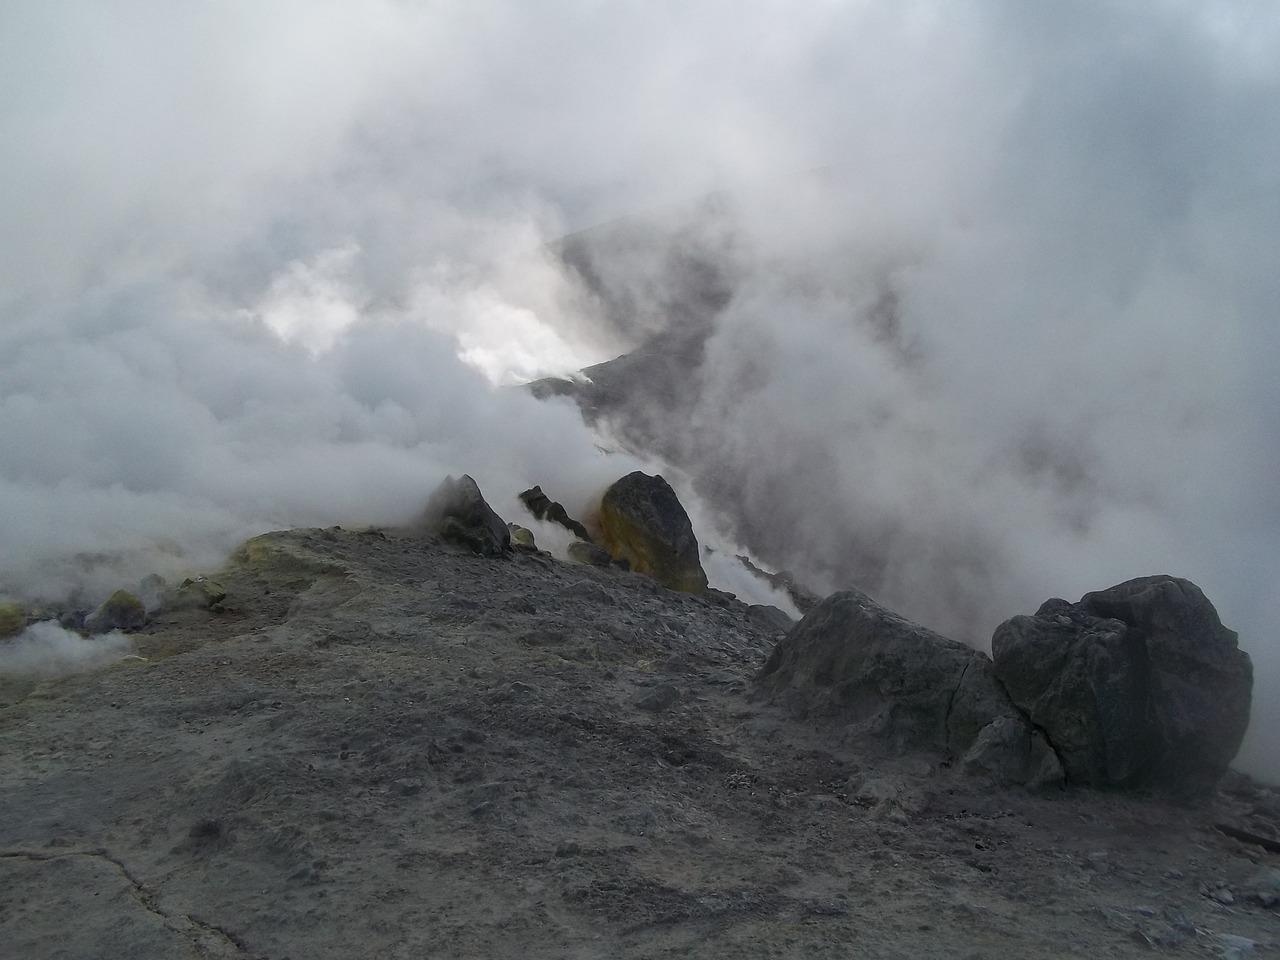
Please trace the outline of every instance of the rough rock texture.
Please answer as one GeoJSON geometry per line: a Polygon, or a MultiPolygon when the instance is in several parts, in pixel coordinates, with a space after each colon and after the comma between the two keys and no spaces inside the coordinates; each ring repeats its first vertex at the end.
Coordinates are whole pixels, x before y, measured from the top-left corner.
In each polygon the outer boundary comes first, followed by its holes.
{"type": "Polygon", "coordinates": [[[161,599],[161,608],[167,610],[192,609],[210,609],[226,598],[226,591],[217,581],[204,577],[186,578],[177,588],[167,591],[161,599]]]}
{"type": "Polygon", "coordinates": [[[510,533],[513,548],[522,548],[534,551],[538,550],[533,532],[527,528],[514,523],[509,522],[507,526],[510,533]]]}
{"type": "Polygon", "coordinates": [[[520,499],[535,518],[556,523],[567,529],[580,539],[592,543],[592,537],[584,525],[569,516],[562,504],[551,500],[542,490],[540,486],[535,486],[519,494],[520,499]]]}
{"type": "Polygon", "coordinates": [[[84,628],[93,633],[105,633],[115,630],[135,630],[144,626],[147,620],[147,614],[142,600],[131,591],[119,590],[114,593],[99,607],[85,618],[84,628]]]}
{"type": "Polygon", "coordinates": [[[1025,785],[1032,789],[1062,786],[1065,778],[1062,766],[1056,755],[1040,733],[1031,728],[1022,717],[1000,716],[984,727],[975,741],[962,758],[961,767],[968,775],[989,777],[1000,783],[1025,785]]]}
{"type": "Polygon", "coordinates": [[[429,533],[448,541],[462,545],[482,556],[499,556],[511,550],[511,535],[506,523],[486,502],[474,479],[467,474],[458,479],[448,476],[430,497],[422,517],[422,527],[429,533]]]}
{"type": "Polygon", "coordinates": [[[567,547],[567,554],[575,562],[604,567],[611,566],[613,559],[607,550],[594,544],[581,541],[574,541],[567,547]]]}
{"type": "Polygon", "coordinates": [[[651,579],[519,551],[500,564],[421,536],[330,528],[259,536],[213,577],[229,594],[215,609],[165,612],[129,638],[137,655],[78,676],[0,678],[0,958],[338,960],[373,957],[659,960],[710,958],[1077,960],[1223,957],[1254,940],[1250,960],[1276,957],[1278,884],[1267,851],[1214,830],[1218,822],[1280,838],[1280,793],[1235,777],[1203,806],[1078,788],[1040,794],[996,788],[925,751],[892,757],[759,697],[747,679],[762,665],[778,634],[757,628],[745,603],[665,591],[651,579]]]}
{"type": "Polygon", "coordinates": [[[754,623],[763,628],[782,633],[789,632],[794,626],[796,621],[784,611],[773,605],[753,604],[748,608],[748,615],[754,623]]]}
{"type": "Polygon", "coordinates": [[[866,731],[886,736],[901,749],[923,745],[964,752],[978,737],[980,731],[999,716],[1017,717],[1017,711],[991,672],[991,663],[985,655],[903,618],[855,590],[832,594],[810,613],[778,644],[757,679],[766,689],[779,694],[806,713],[842,715],[866,731]]]}
{"type": "Polygon", "coordinates": [[[1237,647],[1237,635],[1222,625],[1213,606],[1194,583],[1168,575],[1136,579],[1086,596],[1076,605],[1056,598],[1045,602],[1034,616],[1016,616],[997,628],[992,643],[996,674],[1015,701],[1056,748],[1070,782],[1106,787],[1155,788],[1188,795],[1204,794],[1222,778],[1248,727],[1253,672],[1248,656],[1237,647]]]}
{"type": "Polygon", "coordinates": [[[19,603],[12,601],[0,603],[0,637],[6,637],[18,634],[26,627],[28,621],[26,609],[19,603]]]}
{"type": "Polygon", "coordinates": [[[615,559],[627,561],[633,571],[646,574],[671,589],[691,593],[703,593],[707,587],[707,579],[700,562],[698,543],[687,514],[665,478],[636,471],[615,482],[603,496],[599,516],[602,544],[615,559]]]}

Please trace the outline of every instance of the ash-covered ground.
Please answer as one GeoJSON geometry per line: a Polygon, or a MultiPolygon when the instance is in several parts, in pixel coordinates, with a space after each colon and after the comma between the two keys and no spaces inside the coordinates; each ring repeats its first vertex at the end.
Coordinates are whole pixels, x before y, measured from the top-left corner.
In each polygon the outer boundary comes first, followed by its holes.
{"type": "Polygon", "coordinates": [[[670,593],[642,575],[565,563],[535,552],[484,560],[435,541],[388,532],[332,529],[275,533],[250,542],[218,577],[228,595],[215,609],[162,613],[133,639],[133,656],[108,667],[60,679],[0,679],[0,957],[19,958],[682,957],[1242,957],[1280,954],[1280,855],[1222,834],[1220,822],[1275,835],[1280,794],[1236,775],[1200,807],[1077,789],[1038,794],[992,787],[932,752],[896,756],[828,721],[798,719],[755,692],[752,678],[782,633],[738,601],[670,593]]]}

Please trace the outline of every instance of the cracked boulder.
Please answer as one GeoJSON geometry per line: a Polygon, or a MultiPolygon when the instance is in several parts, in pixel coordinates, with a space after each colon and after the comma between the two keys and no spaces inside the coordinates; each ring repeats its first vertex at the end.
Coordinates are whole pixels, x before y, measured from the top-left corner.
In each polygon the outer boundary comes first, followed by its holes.
{"type": "Polygon", "coordinates": [[[991,661],[982,653],[933,632],[889,610],[858,591],[834,593],[809,613],[778,644],[756,680],[761,687],[805,715],[832,716],[854,725],[857,730],[885,737],[899,750],[926,746],[961,754],[974,744],[982,731],[998,717],[1018,718],[1017,710],[991,672],[991,661]]]}
{"type": "Polygon", "coordinates": [[[448,476],[432,494],[422,515],[421,526],[429,535],[437,536],[446,541],[456,543],[484,556],[500,556],[511,550],[511,533],[506,523],[486,502],[475,480],[467,474],[458,479],[448,476]]]}
{"type": "Polygon", "coordinates": [[[652,476],[636,471],[615,482],[603,495],[599,515],[601,543],[615,560],[628,562],[632,571],[645,574],[672,590],[700,594],[706,592],[708,581],[700,561],[698,543],[688,516],[668,482],[661,476],[652,476]]]}
{"type": "Polygon", "coordinates": [[[1237,634],[1222,625],[1212,604],[1194,583],[1167,575],[1135,579],[1083,597],[1077,604],[1054,598],[1044,603],[1034,616],[1016,616],[996,629],[992,643],[995,671],[1012,698],[1058,752],[1069,782],[1094,786],[1161,790],[1191,797],[1211,792],[1237,751],[1248,725],[1253,671],[1248,655],[1238,648],[1237,634]]]}

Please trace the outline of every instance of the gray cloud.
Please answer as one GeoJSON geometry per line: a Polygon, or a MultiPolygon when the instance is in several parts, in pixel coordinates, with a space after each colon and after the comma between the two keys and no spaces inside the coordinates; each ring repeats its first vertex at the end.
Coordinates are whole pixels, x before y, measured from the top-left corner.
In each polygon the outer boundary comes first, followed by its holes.
{"type": "Polygon", "coordinates": [[[571,506],[616,473],[568,405],[537,404],[480,376],[526,378],[606,359],[662,320],[643,311],[663,283],[639,255],[609,279],[635,317],[602,325],[604,306],[545,250],[547,240],[628,213],[670,227],[697,196],[721,190],[732,213],[708,242],[731,275],[733,296],[708,337],[693,406],[665,428],[694,488],[713,476],[737,499],[756,547],[830,587],[856,581],[929,624],[979,643],[1002,617],[1135,575],[1167,570],[1199,581],[1256,659],[1260,688],[1247,759],[1254,769],[1279,770],[1278,644],[1277,340],[1280,116],[1275,113],[1280,15],[1258,2],[1034,4],[997,0],[785,4],[247,3],[196,9],[142,1],[65,8],[11,3],[0,14],[0,178],[0,523],[0,566],[8,583],[45,591],[148,569],[212,562],[239,537],[269,525],[400,520],[445,471],[472,470],[498,501],[537,481],[571,506]]]}

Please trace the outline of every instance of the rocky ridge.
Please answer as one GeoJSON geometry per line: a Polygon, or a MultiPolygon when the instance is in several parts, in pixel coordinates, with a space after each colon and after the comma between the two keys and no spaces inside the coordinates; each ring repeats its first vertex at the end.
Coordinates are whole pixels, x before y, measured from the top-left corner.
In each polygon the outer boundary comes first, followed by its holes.
{"type": "MultiPolygon", "coordinates": [[[[212,580],[226,596],[212,605],[175,605],[133,635],[136,657],[104,671],[60,679],[0,680],[0,874],[10,895],[0,903],[0,922],[16,955],[213,957],[504,956],[925,956],[1007,957],[1146,956],[1154,946],[1176,956],[1248,956],[1274,951],[1279,866],[1265,848],[1215,829],[1224,822],[1274,836],[1280,819],[1278,794],[1237,775],[1197,806],[1069,787],[1038,794],[1000,787],[918,717],[892,729],[930,729],[932,738],[898,737],[815,710],[803,715],[753,681],[785,633],[725,594],[677,594],[634,572],[559,562],[534,550],[479,556],[468,547],[405,533],[332,529],[275,533],[249,541],[212,580]]],[[[856,597],[862,615],[889,617],[856,597]]]]}

